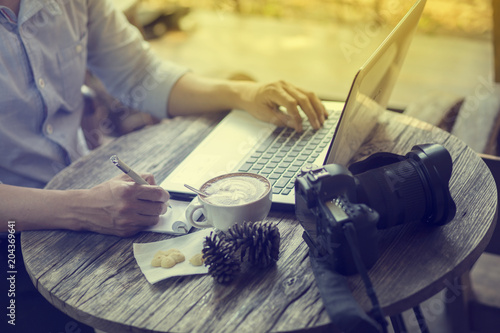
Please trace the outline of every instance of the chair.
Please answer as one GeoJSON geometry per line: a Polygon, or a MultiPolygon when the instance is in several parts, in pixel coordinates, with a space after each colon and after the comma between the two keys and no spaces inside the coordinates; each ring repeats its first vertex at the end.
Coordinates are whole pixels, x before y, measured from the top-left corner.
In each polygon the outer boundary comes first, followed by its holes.
{"type": "MultiPolygon", "coordinates": [[[[448,318],[451,328],[450,332],[457,333],[498,333],[500,326],[500,230],[498,222],[491,238],[484,252],[469,271],[464,274],[455,284],[453,287],[446,290],[446,306],[448,318]]],[[[483,154],[479,154],[490,169],[498,188],[500,183],[500,157],[483,154]]]]}
{"type": "MultiPolygon", "coordinates": [[[[486,333],[494,333],[499,332],[500,328],[500,228],[497,221],[496,228],[484,254],[480,257],[470,272],[470,289],[469,298],[465,308],[468,308],[469,324],[471,332],[486,333]]],[[[488,155],[481,155],[481,156],[489,168],[496,182],[498,188],[500,188],[500,157],[488,155]]]]}

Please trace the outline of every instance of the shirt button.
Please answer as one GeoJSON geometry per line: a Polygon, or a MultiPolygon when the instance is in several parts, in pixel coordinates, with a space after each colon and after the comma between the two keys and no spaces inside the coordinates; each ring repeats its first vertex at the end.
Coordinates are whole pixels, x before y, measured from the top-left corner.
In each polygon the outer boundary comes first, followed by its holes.
{"type": "Polygon", "coordinates": [[[45,86],[45,82],[41,77],[38,81],[39,86],[42,88],[46,87],[45,86]]]}
{"type": "Polygon", "coordinates": [[[77,53],[81,53],[83,49],[82,45],[78,44],[80,45],[75,46],[77,47],[75,48],[77,53]]]}
{"type": "Polygon", "coordinates": [[[47,123],[46,129],[46,133],[50,135],[53,133],[53,129],[52,125],[48,124],[47,123]]]}

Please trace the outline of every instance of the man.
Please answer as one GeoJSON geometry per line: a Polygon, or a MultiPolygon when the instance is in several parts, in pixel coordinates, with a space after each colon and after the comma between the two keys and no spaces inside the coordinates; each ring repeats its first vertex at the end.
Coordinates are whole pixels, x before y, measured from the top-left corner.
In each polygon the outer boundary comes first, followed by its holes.
{"type": "Polygon", "coordinates": [[[258,119],[301,130],[300,106],[314,128],[320,128],[327,114],[317,96],[285,82],[266,84],[207,79],[198,76],[175,64],[161,62],[153,56],[138,31],[127,22],[123,15],[115,10],[109,0],[0,0],[0,141],[0,211],[1,231],[6,231],[8,220],[16,220],[16,231],[39,229],[85,230],[122,236],[128,236],[157,223],[159,216],[166,211],[169,194],[157,185],[152,175],[143,175],[151,186],[141,186],[134,183],[125,175],[116,177],[93,188],[84,190],[52,191],[42,189],[49,180],[62,169],[88,152],[80,125],[83,107],[83,99],[80,90],[87,69],[101,79],[111,94],[130,106],[150,113],[158,117],[170,117],[221,111],[236,108],[246,110],[258,119]],[[279,107],[284,107],[286,112],[280,111],[279,107]]]}

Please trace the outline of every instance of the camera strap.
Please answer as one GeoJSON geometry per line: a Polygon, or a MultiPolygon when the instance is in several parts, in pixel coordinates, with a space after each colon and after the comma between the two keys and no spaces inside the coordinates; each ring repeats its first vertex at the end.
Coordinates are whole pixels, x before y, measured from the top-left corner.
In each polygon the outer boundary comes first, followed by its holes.
{"type": "MultiPolygon", "coordinates": [[[[379,302],[365,266],[361,258],[358,248],[357,234],[354,225],[350,221],[342,224],[342,229],[351,251],[355,265],[363,281],[368,296],[372,304],[372,309],[369,315],[363,310],[353,296],[348,284],[345,276],[337,272],[333,267],[330,255],[322,256],[310,246],[310,260],[315,279],[326,310],[331,320],[342,332],[351,333],[386,333],[388,324],[384,317],[379,302]]],[[[308,239],[307,233],[304,233],[304,239],[308,239]]]]}
{"type": "Polygon", "coordinates": [[[330,261],[325,257],[316,257],[310,250],[310,259],[311,265],[322,300],[329,317],[336,328],[346,333],[378,333],[382,332],[380,325],[363,310],[354,298],[345,277],[333,269],[330,261]]]}
{"type": "Polygon", "coordinates": [[[366,268],[362,260],[361,256],[359,252],[359,247],[356,230],[352,222],[350,221],[343,224],[343,230],[351,251],[355,265],[363,281],[368,296],[372,304],[371,314],[380,325],[384,333],[387,332],[387,328],[388,324],[384,317],[379,301],[372,283],[370,279],[366,268]]]}
{"type": "MultiPolygon", "coordinates": [[[[363,310],[354,298],[345,278],[346,277],[334,270],[329,256],[320,256],[317,251],[314,251],[315,247],[310,247],[310,259],[313,272],[326,310],[330,318],[335,325],[344,332],[349,333],[386,333],[388,324],[383,315],[377,296],[359,252],[357,234],[353,223],[349,221],[342,225],[343,232],[351,250],[354,262],[358,271],[361,276],[367,292],[373,307],[369,315],[363,310]]],[[[308,239],[307,233],[303,238],[308,239]]]]}

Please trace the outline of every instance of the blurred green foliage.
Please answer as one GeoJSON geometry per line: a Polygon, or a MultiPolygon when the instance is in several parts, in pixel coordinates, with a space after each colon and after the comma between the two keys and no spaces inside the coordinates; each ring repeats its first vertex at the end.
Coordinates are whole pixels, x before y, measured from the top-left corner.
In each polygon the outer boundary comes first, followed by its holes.
{"type": "MultiPolygon", "coordinates": [[[[331,21],[344,24],[358,24],[362,22],[374,21],[379,24],[396,24],[415,1],[413,0],[142,0],[142,2],[152,3],[162,6],[176,5],[198,9],[236,13],[240,15],[257,15],[290,20],[313,20],[317,22],[327,22],[331,21]]],[[[420,24],[420,30],[430,33],[445,34],[470,37],[489,37],[492,29],[492,13],[491,2],[496,0],[428,0],[420,24]]]]}

